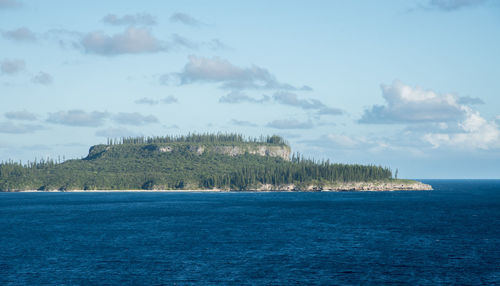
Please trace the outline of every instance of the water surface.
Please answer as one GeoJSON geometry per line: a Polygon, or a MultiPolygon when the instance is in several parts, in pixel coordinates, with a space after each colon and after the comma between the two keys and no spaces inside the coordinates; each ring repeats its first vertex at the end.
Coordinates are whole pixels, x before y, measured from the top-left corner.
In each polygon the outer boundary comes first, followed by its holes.
{"type": "Polygon", "coordinates": [[[37,284],[202,284],[358,284],[362,283],[443,284],[499,284],[500,278],[500,181],[452,181],[432,180],[435,191],[324,193],[0,193],[0,285],[37,284]]]}

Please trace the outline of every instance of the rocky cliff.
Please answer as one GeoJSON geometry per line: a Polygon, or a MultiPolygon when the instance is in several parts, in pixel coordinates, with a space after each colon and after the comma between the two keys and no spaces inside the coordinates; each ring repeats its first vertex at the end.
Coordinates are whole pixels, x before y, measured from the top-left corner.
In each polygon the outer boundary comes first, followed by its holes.
{"type": "Polygon", "coordinates": [[[254,189],[257,191],[339,191],[337,192],[344,191],[426,191],[433,190],[432,186],[421,182],[410,180],[392,180],[390,181],[357,182],[340,182],[335,184],[319,185],[312,185],[300,186],[292,184],[288,184],[276,186],[269,184],[262,185],[254,189]]]}
{"type": "Polygon", "coordinates": [[[291,149],[287,146],[266,146],[268,145],[253,146],[243,146],[242,147],[236,146],[215,146],[211,148],[208,148],[208,150],[219,154],[223,154],[231,156],[237,156],[246,153],[263,156],[279,157],[285,160],[290,160],[290,155],[291,149]]]}
{"type": "Polygon", "coordinates": [[[289,146],[285,145],[279,145],[252,143],[238,144],[208,144],[186,143],[171,143],[169,144],[158,144],[128,145],[96,145],[91,147],[88,156],[84,159],[90,160],[99,158],[107,154],[115,157],[130,152],[148,154],[150,153],[155,154],[178,152],[190,152],[199,155],[209,152],[231,156],[233,157],[245,154],[245,153],[262,156],[278,157],[288,161],[290,160],[291,150],[289,146]]]}
{"type": "MultiPolygon", "coordinates": [[[[221,154],[231,156],[235,156],[242,155],[246,153],[263,156],[279,157],[285,160],[290,160],[290,155],[291,151],[290,147],[286,146],[273,146],[267,145],[249,144],[247,145],[236,146],[228,145],[191,145],[187,148],[192,152],[201,155],[206,152],[213,152],[217,154],[221,154]]],[[[158,148],[158,151],[163,152],[175,152],[175,146],[170,146],[166,145],[158,148]]]]}

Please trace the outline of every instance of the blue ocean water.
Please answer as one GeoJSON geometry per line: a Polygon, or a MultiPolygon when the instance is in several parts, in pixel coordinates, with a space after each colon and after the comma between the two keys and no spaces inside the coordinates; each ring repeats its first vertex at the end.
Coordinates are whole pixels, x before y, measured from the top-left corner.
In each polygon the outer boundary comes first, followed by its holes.
{"type": "Polygon", "coordinates": [[[435,191],[398,192],[292,193],[0,193],[0,285],[34,285],[143,284],[147,285],[166,284],[237,285],[288,284],[380,284],[384,283],[429,285],[444,284],[500,284],[500,180],[435,180],[425,182],[433,184],[435,191]]]}

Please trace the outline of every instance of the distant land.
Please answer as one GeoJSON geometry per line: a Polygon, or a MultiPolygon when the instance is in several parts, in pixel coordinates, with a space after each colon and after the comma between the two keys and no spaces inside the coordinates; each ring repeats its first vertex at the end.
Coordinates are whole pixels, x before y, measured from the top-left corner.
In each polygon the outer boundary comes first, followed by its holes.
{"type": "Polygon", "coordinates": [[[88,191],[107,190],[111,191],[128,190],[144,190],[149,191],[172,190],[247,191],[379,191],[402,190],[432,190],[431,186],[417,181],[396,179],[389,168],[380,166],[334,163],[305,159],[298,154],[292,154],[289,144],[280,136],[262,136],[258,138],[246,138],[239,134],[190,134],[185,136],[146,137],[138,137],[111,139],[105,144],[92,146],[85,158],[57,162],[51,159],[29,162],[23,164],[11,161],[0,163],[0,190],[5,192],[34,190],[41,191],[70,191],[77,190],[88,191]]]}

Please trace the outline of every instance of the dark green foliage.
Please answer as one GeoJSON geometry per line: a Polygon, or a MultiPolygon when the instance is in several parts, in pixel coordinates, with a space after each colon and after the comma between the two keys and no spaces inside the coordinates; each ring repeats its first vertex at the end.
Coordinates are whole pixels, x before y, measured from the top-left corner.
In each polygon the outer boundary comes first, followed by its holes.
{"type": "Polygon", "coordinates": [[[392,177],[391,171],[387,168],[372,166],[332,164],[327,161],[318,162],[301,158],[297,155],[293,155],[290,161],[277,157],[254,155],[246,153],[236,156],[232,156],[206,151],[200,154],[196,152],[197,148],[209,146],[221,146],[287,145],[281,137],[275,136],[244,140],[241,135],[190,135],[183,137],[129,138],[114,141],[110,140],[109,145],[96,145],[91,148],[87,157],[80,160],[70,160],[60,163],[48,160],[23,164],[11,162],[0,163],[0,191],[34,189],[42,190],[101,189],[108,190],[141,189],[208,189],[215,188],[239,190],[247,190],[256,188],[263,184],[279,185],[292,184],[303,186],[310,184],[319,185],[337,182],[385,180],[392,177]]]}

